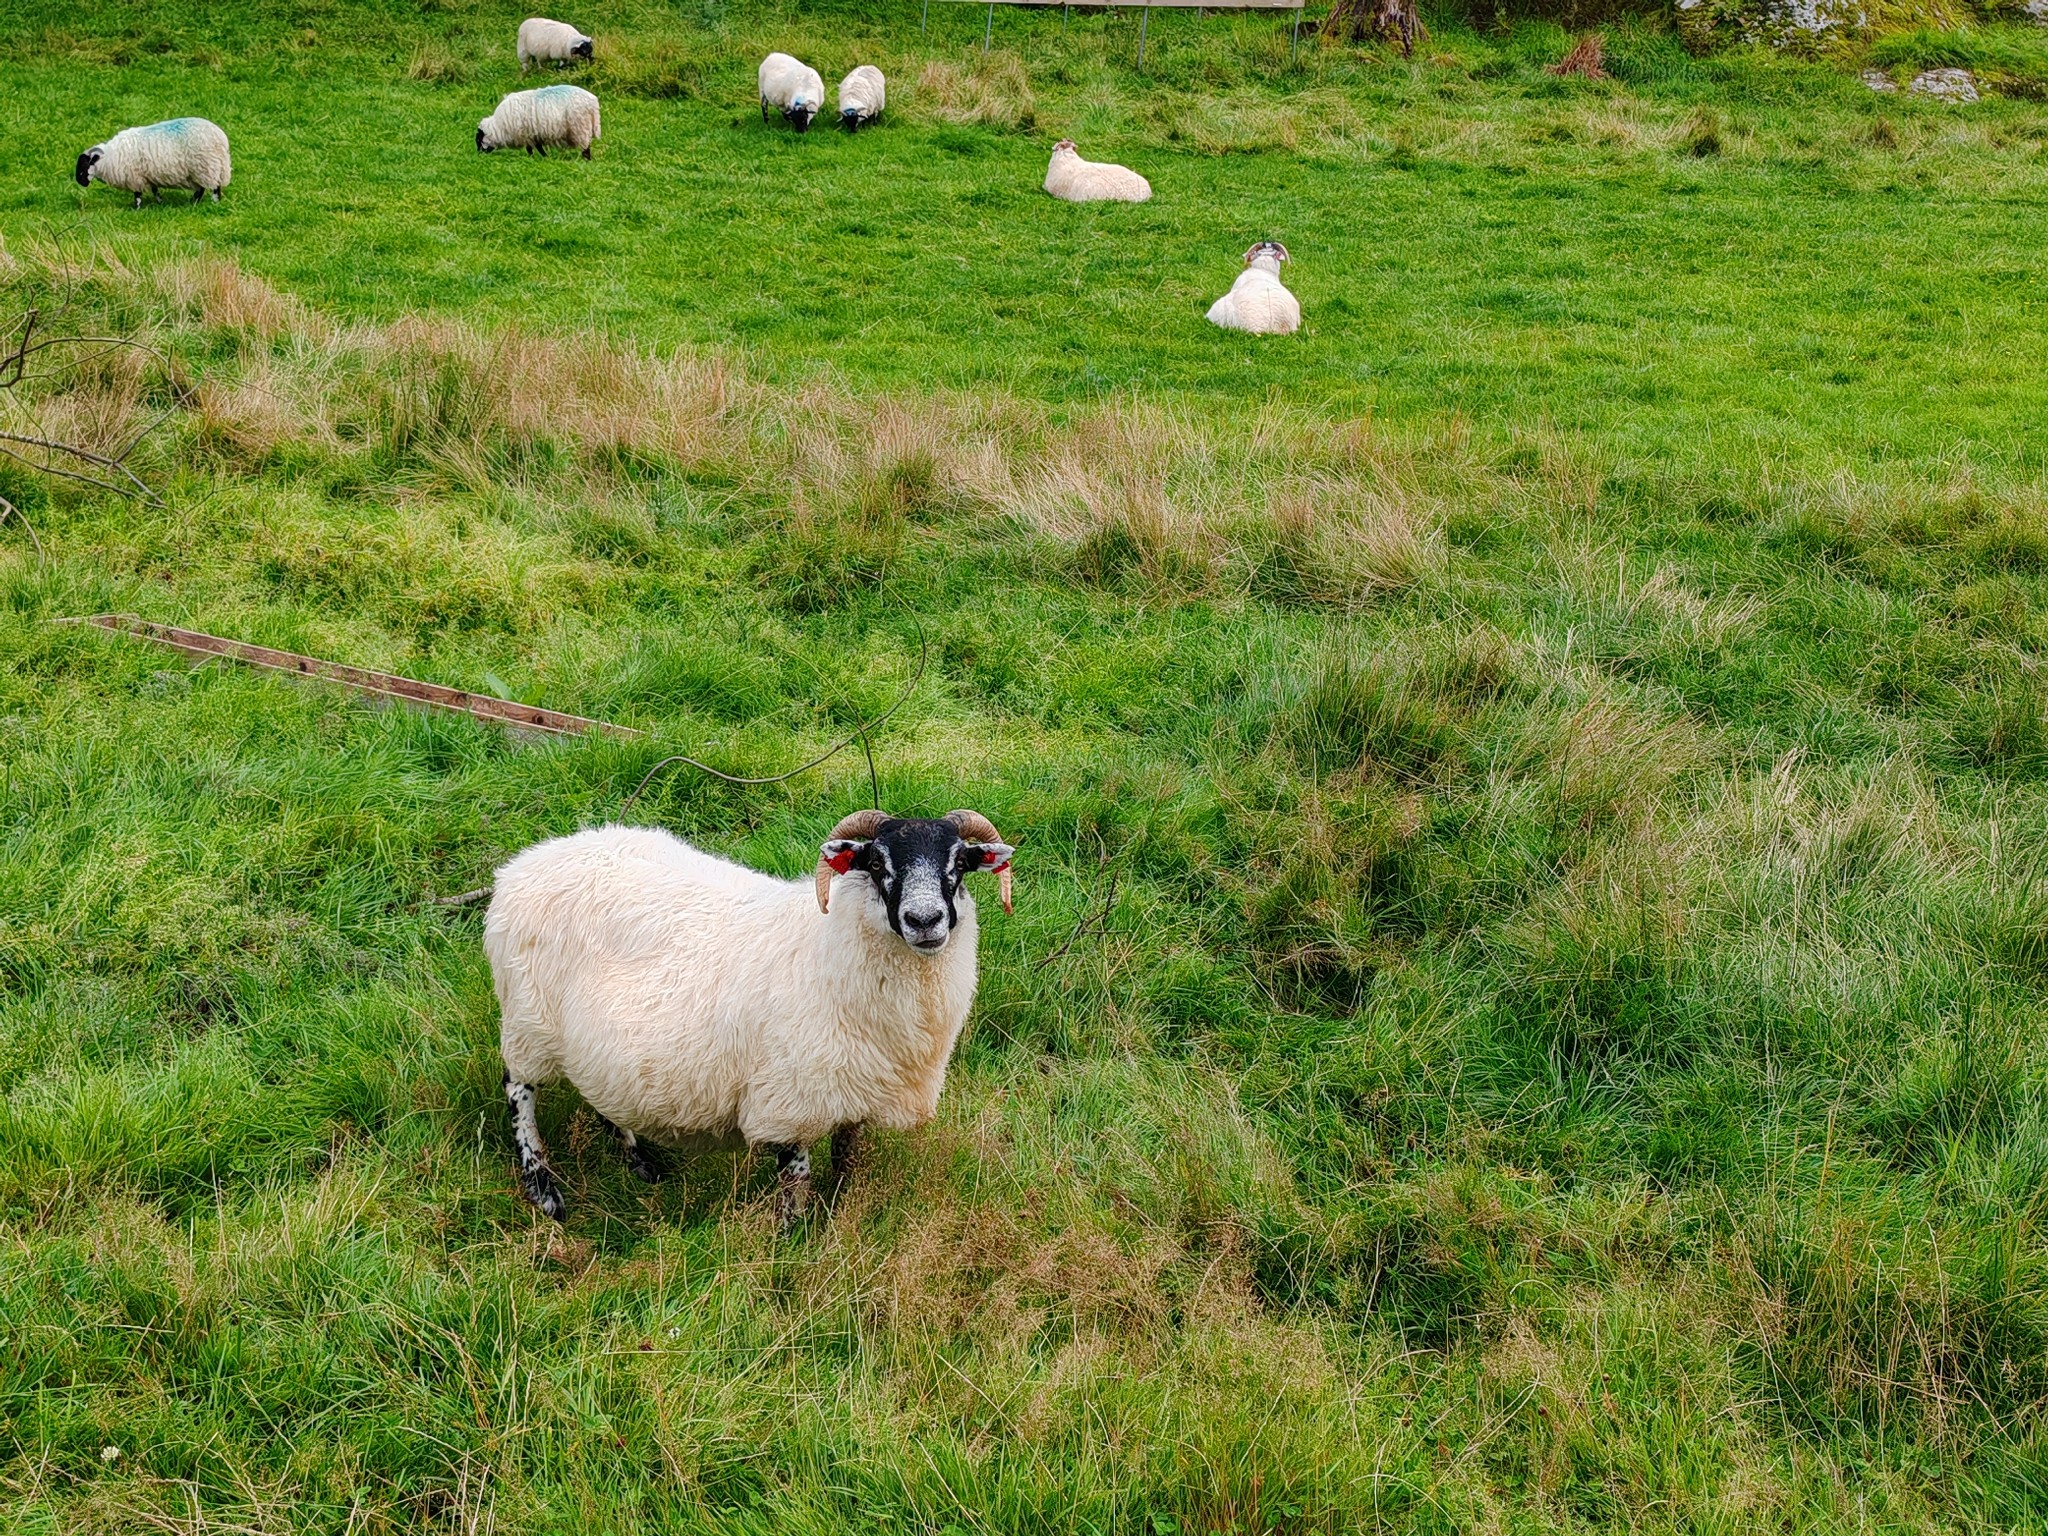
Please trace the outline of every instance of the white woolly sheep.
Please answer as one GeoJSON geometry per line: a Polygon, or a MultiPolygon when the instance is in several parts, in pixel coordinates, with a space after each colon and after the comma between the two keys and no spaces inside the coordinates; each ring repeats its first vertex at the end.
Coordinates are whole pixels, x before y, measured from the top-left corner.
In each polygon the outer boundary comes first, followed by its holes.
{"type": "Polygon", "coordinates": [[[810,1195],[809,1145],[830,1134],[835,1179],[844,1179],[864,1124],[906,1129],[930,1121],[977,985],[977,913],[962,878],[973,871],[1000,873],[1002,905],[1009,911],[1011,849],[981,814],[963,810],[935,820],[898,819],[873,810],[846,817],[823,844],[813,880],[782,881],[705,853],[663,831],[609,825],[535,845],[498,871],[483,938],[501,1009],[501,1048],[522,1192],[557,1221],[565,1207],[534,1118],[536,1085],[566,1078],[616,1134],[632,1172],[651,1183],[662,1171],[642,1142],[743,1145],[774,1150],[781,1175],[780,1218],[790,1226],[810,1195]]]}
{"type": "Polygon", "coordinates": [[[521,22],[517,36],[517,48],[521,75],[527,74],[530,64],[550,62],[562,67],[577,59],[588,61],[593,58],[593,39],[572,26],[546,18],[534,17],[521,22]]]}
{"type": "Polygon", "coordinates": [[[1290,258],[1283,244],[1264,240],[1251,247],[1244,255],[1245,266],[1228,293],[1217,300],[1207,312],[1207,319],[1219,327],[1262,334],[1290,334],[1299,328],[1301,316],[1299,301],[1280,281],[1280,266],[1290,258]]]}
{"type": "Polygon", "coordinates": [[[480,121],[475,139],[479,152],[519,147],[544,156],[549,146],[577,149],[585,160],[591,159],[591,146],[601,135],[599,100],[587,90],[566,84],[557,84],[505,95],[493,113],[480,121]]]}
{"type": "Polygon", "coordinates": [[[193,190],[195,204],[210,192],[216,203],[231,178],[229,142],[223,130],[207,119],[187,117],[124,130],[78,155],[74,178],[82,188],[94,180],[133,193],[135,209],[141,206],[145,191],[160,200],[162,187],[193,190]]]}
{"type": "Polygon", "coordinates": [[[824,85],[816,70],[787,54],[774,51],[765,58],[759,68],[758,81],[763,121],[767,120],[770,107],[778,110],[799,133],[806,132],[813,118],[824,107],[824,85]]]}
{"type": "Polygon", "coordinates": [[[838,90],[839,114],[843,126],[852,132],[879,119],[885,107],[886,89],[884,76],[878,68],[870,65],[861,65],[852,70],[840,83],[838,90]]]}
{"type": "Polygon", "coordinates": [[[1142,202],[1151,198],[1151,187],[1144,177],[1121,165],[1086,161],[1080,157],[1072,140],[1063,139],[1054,146],[1043,189],[1056,198],[1072,202],[1113,201],[1142,202]]]}

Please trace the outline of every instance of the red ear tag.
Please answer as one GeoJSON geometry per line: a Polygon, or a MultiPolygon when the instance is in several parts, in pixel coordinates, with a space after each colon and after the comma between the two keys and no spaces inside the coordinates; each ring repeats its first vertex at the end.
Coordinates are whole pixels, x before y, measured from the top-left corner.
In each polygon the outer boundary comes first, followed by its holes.
{"type": "Polygon", "coordinates": [[[841,874],[847,873],[859,849],[850,848],[838,851],[825,856],[825,862],[835,872],[841,874]]]}

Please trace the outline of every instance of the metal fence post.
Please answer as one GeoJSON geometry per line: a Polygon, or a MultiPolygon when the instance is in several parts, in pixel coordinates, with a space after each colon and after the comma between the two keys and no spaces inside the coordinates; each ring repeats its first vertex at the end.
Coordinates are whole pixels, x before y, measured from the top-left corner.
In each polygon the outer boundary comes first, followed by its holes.
{"type": "Polygon", "coordinates": [[[924,0],[921,24],[921,35],[928,35],[929,6],[930,0],[924,0]]]}
{"type": "Polygon", "coordinates": [[[992,29],[995,4],[991,3],[988,8],[987,19],[984,41],[984,55],[988,53],[992,37],[992,29]]]}
{"type": "Polygon", "coordinates": [[[1141,30],[1137,54],[1137,66],[1142,69],[1146,36],[1146,31],[1149,21],[1149,3],[1141,10],[1141,30]]]}
{"type": "Polygon", "coordinates": [[[1063,24],[1062,28],[1063,36],[1067,33],[1068,27],[1070,21],[1071,7],[1070,0],[1067,0],[1067,3],[1063,3],[1063,24]]]}
{"type": "Polygon", "coordinates": [[[1295,9],[1290,41],[1290,65],[1296,62],[1298,46],[1299,25],[1303,8],[1298,4],[1295,9]]]}

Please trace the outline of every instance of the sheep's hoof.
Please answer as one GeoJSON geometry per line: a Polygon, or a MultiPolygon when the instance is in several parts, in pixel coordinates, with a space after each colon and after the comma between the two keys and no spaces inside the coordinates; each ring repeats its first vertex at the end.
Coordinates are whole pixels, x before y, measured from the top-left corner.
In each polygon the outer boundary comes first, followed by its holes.
{"type": "Polygon", "coordinates": [[[519,1180],[522,1192],[529,1202],[551,1219],[559,1223],[565,1218],[566,1202],[552,1173],[544,1164],[520,1169],[519,1180]]]}
{"type": "Polygon", "coordinates": [[[663,1179],[665,1171],[661,1163],[643,1143],[622,1149],[622,1154],[629,1169],[636,1178],[648,1184],[657,1184],[663,1179]]]}

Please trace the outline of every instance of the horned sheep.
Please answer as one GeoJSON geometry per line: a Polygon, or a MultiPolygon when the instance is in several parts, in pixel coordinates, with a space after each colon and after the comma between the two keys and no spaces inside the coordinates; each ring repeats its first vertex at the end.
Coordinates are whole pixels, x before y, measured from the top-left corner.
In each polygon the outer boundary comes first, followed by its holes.
{"type": "Polygon", "coordinates": [[[962,886],[967,873],[998,872],[1003,909],[1010,910],[1010,848],[981,814],[965,809],[937,819],[904,819],[869,810],[845,818],[823,843],[813,879],[783,881],[700,851],[664,831],[609,825],[540,843],[499,870],[483,935],[501,1011],[501,1047],[521,1188],[533,1205],[559,1221],[566,1207],[534,1118],[537,1086],[566,1078],[616,1134],[632,1172],[652,1182],[661,1170],[645,1144],[732,1145],[773,1150],[780,1172],[779,1215],[788,1227],[810,1196],[809,1145],[830,1134],[835,1178],[844,1176],[863,1126],[913,1128],[931,1119],[978,981],[976,904],[962,886]]]}
{"type": "Polygon", "coordinates": [[[557,84],[505,95],[491,115],[478,122],[476,148],[485,153],[501,148],[522,148],[545,157],[548,146],[574,148],[587,160],[591,158],[591,145],[602,135],[598,97],[577,86],[557,84]]]}
{"type": "Polygon", "coordinates": [[[1281,283],[1280,266],[1290,258],[1285,246],[1275,241],[1261,241],[1244,253],[1244,268],[1228,293],[1218,299],[1207,312],[1207,320],[1220,327],[1253,333],[1289,334],[1298,329],[1301,319],[1300,301],[1281,283]]]}
{"type": "Polygon", "coordinates": [[[1074,140],[1064,139],[1054,145],[1043,189],[1056,198],[1075,203],[1098,201],[1143,202],[1151,197],[1153,191],[1145,177],[1121,165],[1087,161],[1079,156],[1074,140]]]}
{"type": "Polygon", "coordinates": [[[210,192],[216,203],[232,176],[228,137],[219,126],[204,118],[186,117],[120,131],[108,140],[79,154],[74,177],[81,188],[95,180],[133,194],[135,209],[141,206],[145,191],[160,200],[162,188],[192,189],[195,204],[210,192]]]}
{"type": "Polygon", "coordinates": [[[569,24],[534,16],[522,22],[517,32],[517,50],[521,74],[525,75],[532,63],[549,63],[565,66],[574,60],[590,61],[593,56],[593,39],[569,24]]]}

